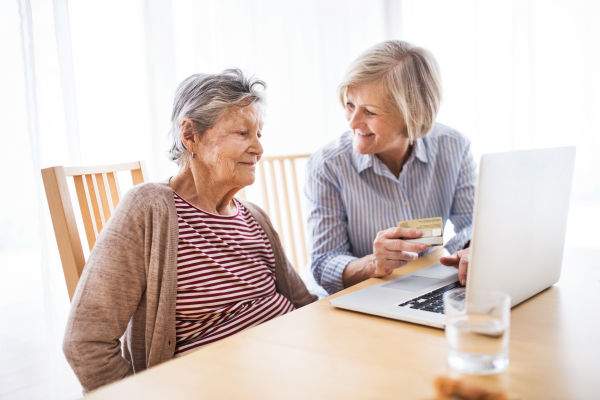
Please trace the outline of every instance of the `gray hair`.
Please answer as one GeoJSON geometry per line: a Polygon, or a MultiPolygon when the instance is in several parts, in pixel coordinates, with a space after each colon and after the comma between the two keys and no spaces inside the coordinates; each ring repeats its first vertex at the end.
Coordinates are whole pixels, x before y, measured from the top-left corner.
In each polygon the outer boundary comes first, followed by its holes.
{"type": "Polygon", "coordinates": [[[363,52],[350,66],[342,82],[338,88],[338,96],[345,107],[345,97],[348,87],[353,87],[369,84],[379,84],[386,95],[404,118],[406,124],[408,137],[411,143],[416,139],[425,136],[433,126],[442,100],[442,88],[439,67],[433,55],[427,50],[404,41],[393,40],[380,43],[363,52]]]}
{"type": "Polygon", "coordinates": [[[217,74],[194,74],[184,80],[177,88],[175,95],[171,120],[172,125],[169,134],[171,145],[168,153],[169,159],[180,165],[181,158],[189,153],[184,144],[181,137],[181,124],[184,119],[190,119],[194,124],[194,133],[200,135],[210,129],[233,107],[243,108],[257,102],[264,102],[264,91],[266,87],[266,83],[253,77],[247,77],[240,69],[232,68],[217,74]]]}

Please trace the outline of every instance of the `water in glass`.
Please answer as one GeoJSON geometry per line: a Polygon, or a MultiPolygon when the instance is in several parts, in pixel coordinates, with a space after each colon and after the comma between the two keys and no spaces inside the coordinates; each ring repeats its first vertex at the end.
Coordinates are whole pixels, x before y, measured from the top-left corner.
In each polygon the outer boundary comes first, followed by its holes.
{"type": "Polygon", "coordinates": [[[449,296],[445,302],[447,319],[446,324],[446,334],[448,349],[448,362],[452,368],[463,373],[478,374],[492,374],[502,372],[507,368],[509,360],[509,332],[510,298],[502,293],[496,292],[484,298],[483,294],[479,294],[480,303],[465,308],[464,292],[462,296],[462,303],[453,299],[460,298],[460,295],[449,296]]]}

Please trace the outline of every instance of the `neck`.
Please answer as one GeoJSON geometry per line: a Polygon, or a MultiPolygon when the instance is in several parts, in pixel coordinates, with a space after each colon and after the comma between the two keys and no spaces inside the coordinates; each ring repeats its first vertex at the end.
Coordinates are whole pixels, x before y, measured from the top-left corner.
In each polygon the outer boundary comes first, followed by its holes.
{"type": "Polygon", "coordinates": [[[408,160],[411,154],[413,147],[409,143],[408,138],[407,140],[402,141],[399,146],[395,147],[391,150],[376,154],[376,155],[388,168],[397,179],[402,171],[404,165],[408,160]]]}
{"type": "Polygon", "coordinates": [[[177,175],[171,178],[169,185],[174,191],[189,203],[204,211],[214,214],[223,215],[233,215],[237,212],[237,208],[232,200],[234,196],[241,188],[232,188],[222,182],[215,181],[213,175],[208,171],[203,171],[199,169],[193,169],[188,165],[184,165],[180,169],[177,175]]]}

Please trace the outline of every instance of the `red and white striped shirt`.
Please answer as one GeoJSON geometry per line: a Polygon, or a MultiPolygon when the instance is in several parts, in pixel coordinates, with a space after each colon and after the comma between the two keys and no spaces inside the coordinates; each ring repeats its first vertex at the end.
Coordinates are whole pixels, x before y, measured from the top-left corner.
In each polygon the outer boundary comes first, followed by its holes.
{"type": "Polygon", "coordinates": [[[224,216],[207,213],[193,206],[174,192],[174,196],[179,225],[179,236],[177,266],[176,339],[175,357],[205,345],[219,340],[294,310],[294,305],[275,289],[275,260],[271,246],[264,231],[246,208],[236,201],[238,212],[233,216],[224,216]]]}

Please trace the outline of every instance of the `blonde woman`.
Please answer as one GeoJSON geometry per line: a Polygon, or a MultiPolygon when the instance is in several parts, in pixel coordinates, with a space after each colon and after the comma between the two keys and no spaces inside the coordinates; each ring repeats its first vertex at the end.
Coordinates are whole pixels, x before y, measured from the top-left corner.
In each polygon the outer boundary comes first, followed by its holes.
{"type": "Polygon", "coordinates": [[[316,281],[330,294],[372,277],[384,277],[428,250],[424,245],[405,241],[400,238],[418,238],[422,232],[396,227],[398,221],[441,216],[445,225],[448,218],[454,225],[456,236],[445,245],[452,256],[440,259],[443,264],[459,267],[459,278],[464,285],[468,260],[476,179],[476,165],[471,154],[469,140],[456,130],[435,121],[443,97],[438,65],[432,54],[427,50],[402,41],[387,41],[376,45],[361,54],[351,65],[338,89],[338,95],[344,107],[350,130],[316,152],[308,162],[305,192],[308,201],[309,215],[308,225],[311,245],[311,268],[316,281]]]}

